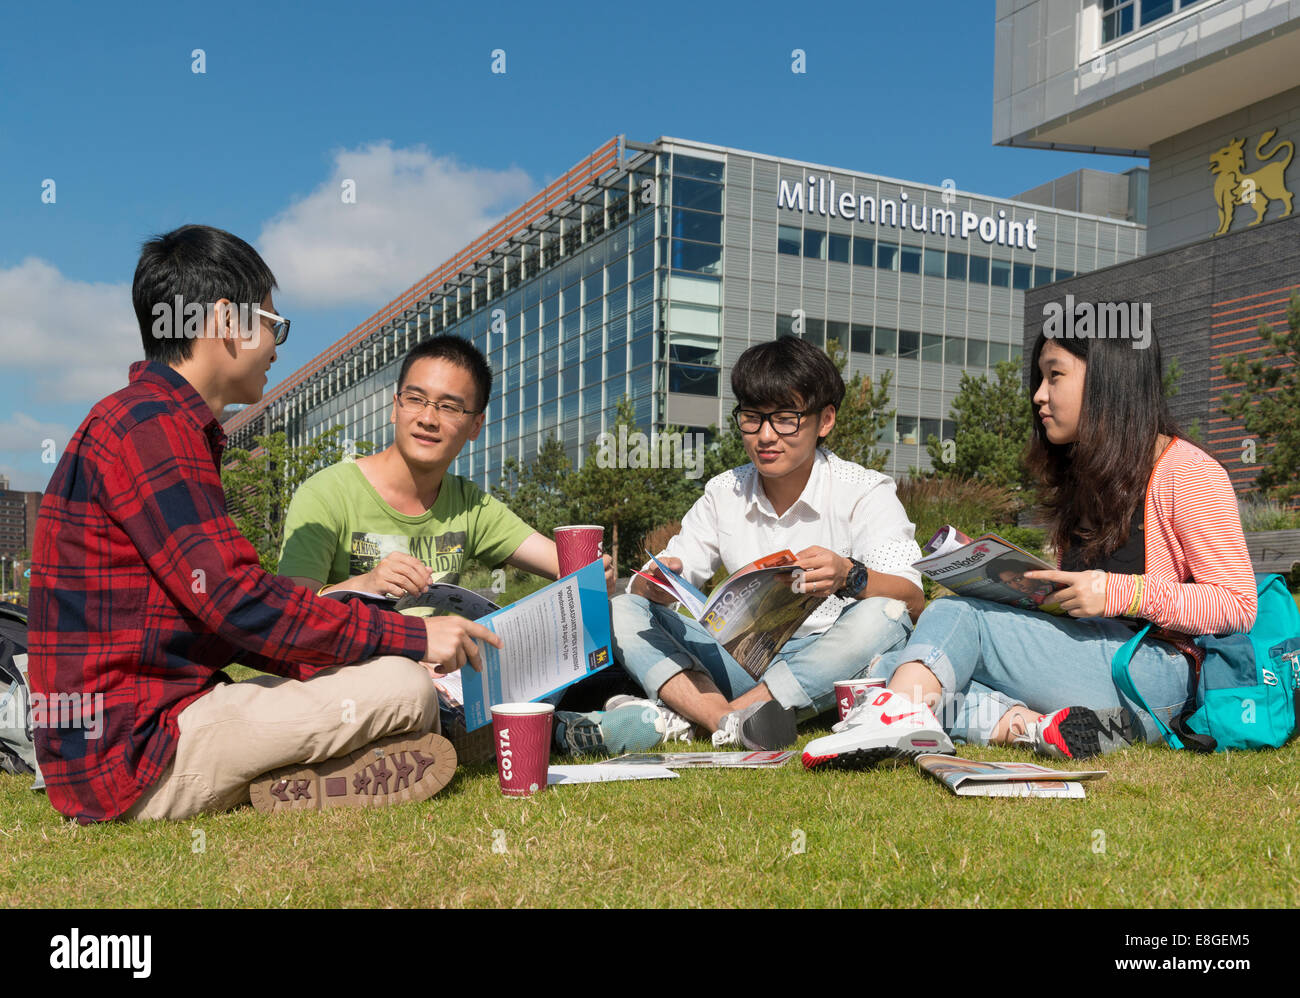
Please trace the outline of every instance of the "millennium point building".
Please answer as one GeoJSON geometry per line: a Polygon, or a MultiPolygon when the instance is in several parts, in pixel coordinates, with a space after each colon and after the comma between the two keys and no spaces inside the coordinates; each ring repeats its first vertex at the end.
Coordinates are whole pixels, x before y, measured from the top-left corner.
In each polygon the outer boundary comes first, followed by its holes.
{"type": "Polygon", "coordinates": [[[1240,423],[1221,413],[1222,399],[1242,389],[1223,374],[1226,361],[1263,355],[1258,323],[1285,324],[1288,299],[1300,286],[1300,217],[1292,209],[1300,171],[1293,163],[1300,138],[1300,3],[1295,0],[997,0],[993,141],[1000,144],[1127,154],[1149,158],[1147,245],[1152,255],[1030,291],[1025,310],[1025,343],[1037,335],[1046,308],[1070,295],[1074,302],[1147,302],[1165,354],[1178,357],[1184,375],[1172,408],[1180,423],[1200,426],[1205,447],[1225,466],[1239,491],[1250,490],[1270,442],[1251,438],[1240,423]]]}
{"type": "Polygon", "coordinates": [[[960,191],[953,180],[925,184],[679,139],[637,144],[616,136],[522,206],[225,425],[234,444],[249,447],[256,435],[283,428],[291,443],[304,443],[335,424],[350,438],[386,446],[392,439],[389,417],[400,359],[414,343],[438,333],[469,338],[487,354],[496,378],[483,432],[451,469],[486,488],[500,481],[507,458],[529,463],[548,434],[556,436],[576,464],[613,422],[620,397],[628,395],[642,430],[723,428],[734,404],[729,385],[730,367],[747,346],[790,333],[824,346],[832,338],[846,350],[850,374],[891,375],[891,406],[898,414],[884,435],[891,474],[929,466],[924,440],[952,435],[949,410],[963,372],[986,374],[998,361],[1020,358],[1027,290],[1137,258],[1146,248],[1140,205],[1145,193],[1145,169],[1118,176],[1087,170],[1009,200],[960,191]]]}

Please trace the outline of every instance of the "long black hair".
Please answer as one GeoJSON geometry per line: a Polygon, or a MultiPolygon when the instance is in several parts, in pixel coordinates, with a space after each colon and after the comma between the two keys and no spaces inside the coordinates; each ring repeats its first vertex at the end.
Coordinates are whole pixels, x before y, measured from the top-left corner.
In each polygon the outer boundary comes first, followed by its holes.
{"type": "Polygon", "coordinates": [[[1052,444],[1046,436],[1042,421],[1035,411],[1026,462],[1042,483],[1041,502],[1053,521],[1052,540],[1058,551],[1077,545],[1081,562],[1089,565],[1105,558],[1127,543],[1132,515],[1142,501],[1156,459],[1155,448],[1158,435],[1184,436],[1169,412],[1164,393],[1162,360],[1158,340],[1153,330],[1145,347],[1137,347],[1134,340],[1119,338],[1047,337],[1041,330],[1033,348],[1030,373],[1030,398],[1036,394],[1043,378],[1038,362],[1048,342],[1052,342],[1086,363],[1077,439],[1071,444],[1052,444]]]}

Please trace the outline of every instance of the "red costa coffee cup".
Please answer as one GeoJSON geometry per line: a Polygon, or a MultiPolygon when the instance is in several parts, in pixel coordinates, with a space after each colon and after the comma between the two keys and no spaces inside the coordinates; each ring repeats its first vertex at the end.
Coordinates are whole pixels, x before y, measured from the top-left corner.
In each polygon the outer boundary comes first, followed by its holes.
{"type": "Polygon", "coordinates": [[[836,681],[834,685],[835,695],[839,718],[842,721],[855,704],[860,696],[865,696],[867,690],[886,687],[887,681],[882,678],[860,678],[858,679],[836,681]]]}
{"type": "Polygon", "coordinates": [[[603,552],[602,545],[604,528],[597,525],[569,525],[555,528],[555,540],[559,564],[559,573],[561,577],[566,576],[593,562],[601,560],[603,552]]]}
{"type": "Polygon", "coordinates": [[[508,703],[491,706],[494,740],[500,789],[504,796],[526,797],[546,788],[551,744],[553,705],[541,703],[508,703]]]}

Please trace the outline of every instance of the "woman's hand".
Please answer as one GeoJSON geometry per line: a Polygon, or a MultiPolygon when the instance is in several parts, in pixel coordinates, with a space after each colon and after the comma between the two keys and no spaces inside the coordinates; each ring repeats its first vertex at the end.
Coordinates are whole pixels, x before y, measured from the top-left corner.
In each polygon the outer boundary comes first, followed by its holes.
{"type": "Polygon", "coordinates": [[[1055,601],[1073,617],[1089,617],[1104,616],[1107,573],[1100,570],[1092,570],[1081,572],[1068,572],[1057,570],[1036,570],[1023,572],[1025,578],[1039,579],[1053,583],[1066,583],[1066,588],[1058,590],[1043,602],[1055,601]]]}

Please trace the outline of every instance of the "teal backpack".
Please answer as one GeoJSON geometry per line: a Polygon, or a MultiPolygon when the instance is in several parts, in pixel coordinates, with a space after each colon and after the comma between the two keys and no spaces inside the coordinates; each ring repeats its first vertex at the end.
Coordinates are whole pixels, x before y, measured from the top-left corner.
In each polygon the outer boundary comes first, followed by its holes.
{"type": "Polygon", "coordinates": [[[1149,708],[1132,683],[1128,666],[1137,645],[1150,628],[1149,623],[1117,652],[1112,662],[1112,675],[1118,688],[1150,714],[1171,748],[1203,752],[1280,747],[1300,730],[1300,611],[1280,574],[1256,574],[1258,607],[1255,625],[1249,633],[1196,637],[1194,642],[1206,652],[1193,701],[1168,728],[1149,708]]]}

